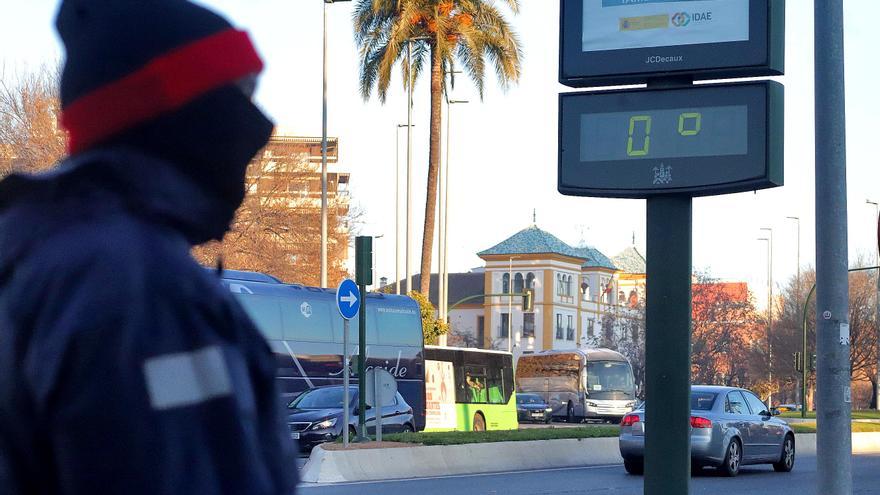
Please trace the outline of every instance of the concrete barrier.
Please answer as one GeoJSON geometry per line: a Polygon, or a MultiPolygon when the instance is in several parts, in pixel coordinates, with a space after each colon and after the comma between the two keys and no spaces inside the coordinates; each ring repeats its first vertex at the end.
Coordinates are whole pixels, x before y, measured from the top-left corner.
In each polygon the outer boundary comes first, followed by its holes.
{"type": "MultiPolygon", "coordinates": [[[[301,481],[309,483],[326,483],[396,479],[487,473],[615,464],[622,462],[617,437],[599,438],[487,443],[446,446],[420,446],[379,449],[326,450],[320,446],[316,447],[300,473],[301,481]]],[[[880,433],[853,433],[853,453],[880,453],[880,433]]],[[[816,434],[797,434],[796,439],[797,453],[811,455],[816,453],[816,434]]]]}

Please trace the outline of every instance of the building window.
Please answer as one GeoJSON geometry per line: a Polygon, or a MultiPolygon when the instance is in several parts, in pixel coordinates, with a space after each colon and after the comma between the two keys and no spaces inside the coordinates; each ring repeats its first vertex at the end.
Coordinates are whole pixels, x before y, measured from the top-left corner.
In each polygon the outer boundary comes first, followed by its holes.
{"type": "Polygon", "coordinates": [[[626,302],[626,296],[624,292],[625,291],[619,291],[618,294],[618,305],[624,305],[626,302]]]}
{"type": "Polygon", "coordinates": [[[601,290],[601,302],[605,304],[610,304],[610,294],[612,293],[613,289],[610,278],[603,277],[600,284],[601,290]]]}
{"type": "Polygon", "coordinates": [[[510,277],[509,273],[504,273],[502,277],[502,293],[504,294],[508,294],[509,292],[510,281],[510,277]]]}
{"type": "Polygon", "coordinates": [[[515,293],[519,294],[523,292],[523,284],[524,282],[523,277],[521,273],[516,273],[515,277],[514,278],[514,293],[515,293]]]}
{"type": "Polygon", "coordinates": [[[535,337],[535,313],[523,313],[523,337],[535,337]]]}
{"type": "Polygon", "coordinates": [[[556,339],[561,340],[564,338],[563,319],[561,314],[556,314],[556,339]]]}
{"type": "Polygon", "coordinates": [[[477,347],[483,347],[485,340],[485,316],[478,316],[477,319],[477,336],[476,334],[477,340],[477,347]]]}
{"type": "Polygon", "coordinates": [[[563,276],[560,272],[557,275],[557,293],[560,297],[564,295],[564,289],[563,276]]]}
{"type": "Polygon", "coordinates": [[[534,273],[529,272],[526,277],[526,288],[529,289],[533,289],[534,287],[534,283],[535,277],[534,273]]]}
{"type": "Polygon", "coordinates": [[[581,284],[581,288],[582,300],[587,303],[590,299],[590,287],[588,283],[587,284],[586,279],[584,279],[584,280],[581,284]]]}
{"type": "Polygon", "coordinates": [[[595,326],[595,319],[591,318],[589,318],[587,324],[587,336],[591,338],[594,336],[595,326]]]}
{"type": "Polygon", "coordinates": [[[575,341],[575,328],[573,322],[573,316],[568,314],[567,319],[566,340],[571,341],[575,341]]]}
{"type": "Polygon", "coordinates": [[[509,313],[501,313],[501,323],[500,330],[499,334],[501,338],[507,338],[509,334],[508,334],[510,322],[509,316],[510,317],[509,313]]]}
{"type": "Polygon", "coordinates": [[[569,274],[566,279],[566,296],[571,297],[572,297],[573,293],[573,289],[572,285],[573,277],[569,274]]]}

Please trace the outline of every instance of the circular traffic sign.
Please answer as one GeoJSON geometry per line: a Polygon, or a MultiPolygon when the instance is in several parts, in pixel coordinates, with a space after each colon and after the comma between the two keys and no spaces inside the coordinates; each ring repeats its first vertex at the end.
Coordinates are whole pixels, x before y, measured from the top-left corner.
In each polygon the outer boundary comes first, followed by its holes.
{"type": "Polygon", "coordinates": [[[360,307],[361,297],[359,289],[356,283],[350,279],[344,279],[337,288],[336,297],[336,301],[339,311],[343,318],[348,319],[354,318],[357,314],[360,307]]]}

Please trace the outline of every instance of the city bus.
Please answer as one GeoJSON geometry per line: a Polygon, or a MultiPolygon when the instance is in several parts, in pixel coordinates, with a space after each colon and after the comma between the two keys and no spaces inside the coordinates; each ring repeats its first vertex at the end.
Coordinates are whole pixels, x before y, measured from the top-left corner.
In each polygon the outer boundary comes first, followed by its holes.
{"type": "MultiPolygon", "coordinates": [[[[326,385],[341,385],[343,381],[343,320],[337,308],[334,289],[324,289],[284,283],[266,274],[229,270],[223,270],[220,281],[235,297],[267,340],[276,359],[279,388],[286,401],[309,389],[326,385]]],[[[366,370],[375,367],[387,369],[397,380],[399,393],[413,409],[416,430],[425,429],[423,337],[420,313],[417,303],[409,297],[375,293],[366,296],[366,370]]],[[[357,384],[358,320],[353,318],[350,325],[349,344],[351,383],[357,384]]]]}
{"type": "Polygon", "coordinates": [[[518,429],[514,381],[513,362],[511,353],[498,351],[462,348],[425,346],[425,365],[426,431],[476,431],[518,429]]]}
{"type": "Polygon", "coordinates": [[[607,349],[595,348],[571,350],[550,350],[521,356],[517,363],[516,375],[517,391],[538,394],[551,406],[553,418],[563,418],[569,422],[579,422],[585,420],[600,420],[618,422],[637,405],[633,370],[628,360],[618,352],[607,349]]]}

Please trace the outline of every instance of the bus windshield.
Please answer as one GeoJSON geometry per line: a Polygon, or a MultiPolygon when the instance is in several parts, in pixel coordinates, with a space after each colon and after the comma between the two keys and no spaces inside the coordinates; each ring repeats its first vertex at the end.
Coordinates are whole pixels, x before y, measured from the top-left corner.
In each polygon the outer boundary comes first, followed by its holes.
{"type": "Polygon", "coordinates": [[[634,397],[635,391],[632,372],[629,363],[620,361],[589,361],[586,368],[586,389],[590,396],[597,399],[605,398],[609,399],[618,398],[624,399],[634,397]]]}

